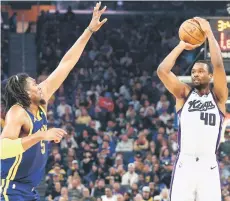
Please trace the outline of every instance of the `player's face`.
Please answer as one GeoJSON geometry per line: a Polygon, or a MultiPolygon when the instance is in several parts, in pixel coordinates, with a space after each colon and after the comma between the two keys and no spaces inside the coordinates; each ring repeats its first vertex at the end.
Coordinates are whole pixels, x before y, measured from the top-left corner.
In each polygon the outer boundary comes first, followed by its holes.
{"type": "Polygon", "coordinates": [[[29,77],[28,79],[27,77],[27,91],[31,100],[31,102],[38,105],[43,104],[45,104],[45,100],[43,98],[43,94],[41,89],[34,79],[29,77]]]}
{"type": "Polygon", "coordinates": [[[208,70],[208,66],[206,64],[200,63],[196,63],[193,67],[191,72],[192,82],[194,86],[194,87],[199,89],[207,87],[207,86],[209,83],[212,77],[212,75],[208,70]]]}

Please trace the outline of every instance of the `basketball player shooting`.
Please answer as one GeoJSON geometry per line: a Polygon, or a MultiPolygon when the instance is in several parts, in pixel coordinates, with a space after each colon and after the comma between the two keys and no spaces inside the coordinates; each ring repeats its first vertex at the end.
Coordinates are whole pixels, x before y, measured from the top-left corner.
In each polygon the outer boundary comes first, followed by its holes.
{"type": "Polygon", "coordinates": [[[35,189],[43,177],[48,156],[48,141],[55,141],[57,144],[61,140],[66,133],[64,130],[58,128],[54,128],[47,130],[47,120],[46,115],[48,100],[60,86],[78,61],[83,51],[93,32],[96,32],[107,20],[100,21],[100,17],[104,12],[106,7],[99,11],[101,3],[97,3],[94,8],[92,20],[84,32],[64,56],[57,68],[46,80],[38,85],[34,79],[25,74],[20,74],[10,77],[6,85],[5,92],[5,97],[7,112],[5,125],[0,139],[1,153],[1,201],[36,201],[40,199],[35,189]]]}
{"type": "Polygon", "coordinates": [[[179,150],[172,177],[170,199],[172,201],[221,201],[221,192],[219,170],[216,154],[219,143],[222,124],[225,112],[225,106],[228,96],[227,82],[220,49],[211,29],[209,22],[196,16],[195,20],[199,23],[207,38],[209,44],[213,69],[205,62],[199,61],[195,63],[191,71],[191,75],[193,88],[181,82],[171,71],[179,55],[185,50],[191,50],[197,47],[197,45],[192,45],[181,41],[163,61],[158,67],[157,72],[159,77],[166,87],[176,98],[176,108],[179,120],[179,127],[178,138],[179,150]],[[213,77],[214,87],[210,89],[210,82],[213,77]]]}

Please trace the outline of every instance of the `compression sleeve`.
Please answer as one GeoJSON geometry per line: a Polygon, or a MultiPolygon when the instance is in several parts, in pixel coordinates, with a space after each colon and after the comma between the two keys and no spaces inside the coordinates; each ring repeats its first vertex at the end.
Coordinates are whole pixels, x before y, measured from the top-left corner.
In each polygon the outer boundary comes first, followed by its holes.
{"type": "Polygon", "coordinates": [[[4,159],[11,158],[23,153],[25,150],[23,148],[22,143],[22,139],[20,138],[14,140],[7,138],[2,138],[4,139],[0,139],[0,148],[1,150],[0,155],[0,159],[4,159]]]}

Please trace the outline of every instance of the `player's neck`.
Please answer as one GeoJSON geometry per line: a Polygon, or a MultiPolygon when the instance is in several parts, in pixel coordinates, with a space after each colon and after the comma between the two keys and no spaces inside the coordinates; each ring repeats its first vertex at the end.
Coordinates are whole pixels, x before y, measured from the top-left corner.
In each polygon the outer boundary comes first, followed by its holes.
{"type": "Polygon", "coordinates": [[[199,89],[195,88],[196,92],[201,96],[206,95],[210,93],[210,88],[209,87],[205,87],[207,88],[199,89]]]}
{"type": "Polygon", "coordinates": [[[29,105],[28,109],[32,114],[36,115],[38,110],[39,110],[39,106],[34,104],[30,104],[30,107],[29,105]]]}

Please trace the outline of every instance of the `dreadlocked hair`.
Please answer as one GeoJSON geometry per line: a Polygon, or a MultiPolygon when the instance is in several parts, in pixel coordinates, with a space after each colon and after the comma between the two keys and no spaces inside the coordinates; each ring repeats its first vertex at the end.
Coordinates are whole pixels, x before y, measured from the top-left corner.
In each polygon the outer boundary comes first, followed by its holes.
{"type": "Polygon", "coordinates": [[[13,105],[18,104],[22,105],[24,107],[28,107],[31,103],[28,93],[26,91],[26,80],[29,76],[27,74],[21,73],[23,74],[18,74],[13,76],[9,78],[6,84],[4,92],[5,92],[4,96],[4,100],[5,106],[6,111],[8,111],[13,105]]]}

